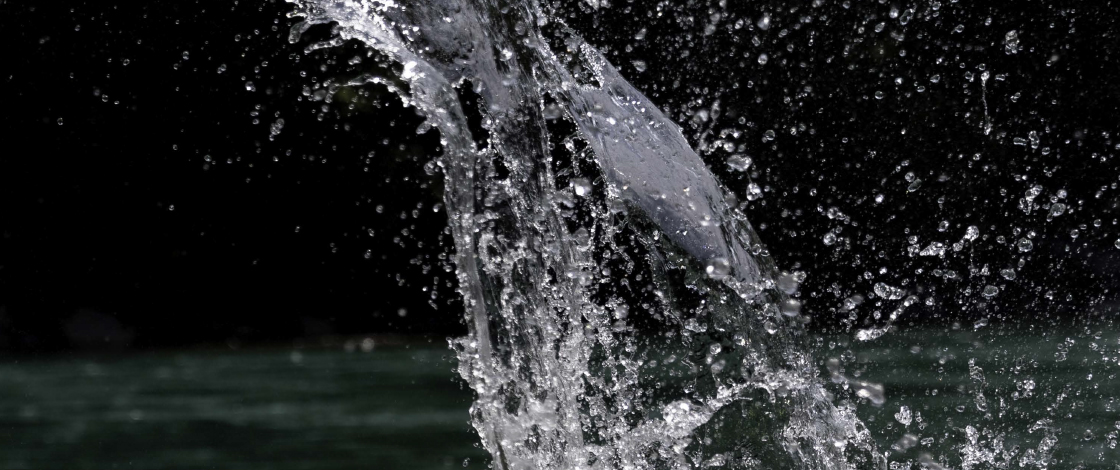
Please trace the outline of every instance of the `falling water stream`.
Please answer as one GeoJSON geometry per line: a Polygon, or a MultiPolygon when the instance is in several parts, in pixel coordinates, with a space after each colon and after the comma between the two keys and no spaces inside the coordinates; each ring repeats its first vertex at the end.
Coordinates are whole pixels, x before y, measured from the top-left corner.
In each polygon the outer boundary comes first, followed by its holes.
{"type": "Polygon", "coordinates": [[[497,468],[634,469],[753,466],[763,461],[808,469],[876,468],[881,465],[866,430],[849,410],[834,407],[802,346],[798,306],[783,293],[797,280],[781,278],[746,218],[728,203],[725,191],[686,142],[679,129],[592,47],[536,2],[437,0],[406,5],[380,0],[306,3],[299,12],[307,19],[292,32],[296,38],[312,23],[337,22],[339,37],[359,39],[398,60],[410,91],[401,95],[442,132],[447,205],[457,251],[458,272],[471,334],[454,342],[461,374],[477,393],[472,418],[497,468]],[[464,109],[459,97],[477,93],[479,109],[464,109]],[[481,113],[482,129],[471,129],[470,113],[481,113]]]}
{"type": "MultiPolygon", "coordinates": [[[[308,0],[298,3],[293,41],[315,24],[335,24],[335,41],[358,39],[399,63],[399,77],[361,76],[348,84],[380,83],[393,89],[440,133],[443,155],[439,161],[446,183],[445,203],[456,248],[455,261],[470,334],[453,341],[461,375],[477,395],[470,414],[483,445],[499,469],[664,469],[713,468],[886,469],[888,451],[877,448],[849,402],[837,403],[806,346],[800,303],[788,295],[797,290],[798,276],[780,272],[746,217],[682,135],[681,130],[545,4],[532,0],[308,0]]],[[[882,386],[847,375],[830,362],[831,381],[878,405],[885,401],[882,386]]],[[[902,299],[903,291],[885,284],[875,290],[882,298],[902,299]]],[[[930,468],[942,468],[926,454],[917,461],[930,468]]],[[[883,329],[860,331],[868,339],[882,335],[883,329]]]]}

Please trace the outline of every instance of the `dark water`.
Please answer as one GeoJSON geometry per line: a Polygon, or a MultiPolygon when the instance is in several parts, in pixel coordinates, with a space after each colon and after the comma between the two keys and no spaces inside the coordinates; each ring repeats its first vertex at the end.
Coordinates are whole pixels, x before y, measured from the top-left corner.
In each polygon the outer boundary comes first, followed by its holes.
{"type": "Polygon", "coordinates": [[[327,350],[293,352],[289,350],[156,353],[121,357],[95,357],[4,364],[0,369],[0,469],[210,468],[325,469],[415,469],[464,468],[463,460],[470,458],[469,468],[483,468],[485,461],[468,422],[469,392],[454,380],[448,351],[434,346],[422,349],[380,348],[368,353],[327,350]]]}
{"type": "MultiPolygon", "coordinates": [[[[129,468],[408,469],[485,468],[486,460],[468,423],[469,392],[454,377],[448,351],[435,344],[421,347],[377,347],[373,351],[309,350],[186,351],[25,361],[6,360],[0,369],[0,469],[64,468],[83,469],[129,468]]],[[[1120,364],[1118,333],[1112,331],[1028,329],[1010,335],[969,327],[959,330],[924,330],[891,333],[865,344],[838,337],[821,339],[816,348],[819,359],[839,358],[848,376],[884,384],[886,402],[879,408],[867,402],[854,404],[884,451],[909,432],[919,441],[905,452],[892,451],[889,461],[916,464],[919,453],[929,453],[952,468],[965,468],[960,449],[971,446],[970,457],[991,455],[994,462],[1009,461],[1012,469],[1049,434],[1054,437],[1049,468],[1114,468],[1120,459],[1114,446],[1120,419],[1120,381],[1115,377],[1120,364]],[[904,404],[912,411],[909,426],[894,418],[904,404]],[[975,443],[969,436],[968,427],[975,429],[975,443]]],[[[988,462],[972,462],[971,468],[999,468],[988,462]]]]}

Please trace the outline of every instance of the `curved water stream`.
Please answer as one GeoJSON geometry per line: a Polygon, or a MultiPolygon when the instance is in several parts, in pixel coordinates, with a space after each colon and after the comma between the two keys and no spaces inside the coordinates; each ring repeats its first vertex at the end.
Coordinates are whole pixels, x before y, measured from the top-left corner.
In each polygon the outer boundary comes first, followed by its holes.
{"type": "MultiPolygon", "coordinates": [[[[818,380],[815,365],[801,346],[799,305],[785,295],[797,286],[790,275],[781,278],[744,215],[728,203],[725,191],[682,136],[679,129],[592,47],[536,1],[439,0],[407,4],[377,0],[304,2],[297,12],[306,20],[293,30],[294,40],[312,24],[335,23],[338,37],[363,41],[398,61],[409,89],[399,94],[441,132],[448,213],[456,244],[459,281],[468,310],[469,336],[454,342],[462,375],[478,395],[471,415],[496,468],[750,468],[761,464],[812,469],[878,468],[886,464],[851,410],[836,408],[818,380]]],[[[854,383],[874,400],[882,391],[871,384],[854,383]]],[[[383,79],[365,76],[353,83],[383,79]]]]}

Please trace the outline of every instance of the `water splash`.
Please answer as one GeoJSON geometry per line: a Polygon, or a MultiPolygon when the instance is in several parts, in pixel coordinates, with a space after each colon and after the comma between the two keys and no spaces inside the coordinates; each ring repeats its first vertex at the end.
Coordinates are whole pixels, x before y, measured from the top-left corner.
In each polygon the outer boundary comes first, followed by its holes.
{"type": "Polygon", "coordinates": [[[406,4],[385,0],[300,1],[295,14],[305,19],[291,31],[294,41],[313,24],[335,24],[335,40],[358,39],[400,63],[402,88],[381,77],[361,77],[350,84],[379,83],[389,87],[440,131],[444,154],[440,162],[446,181],[445,201],[456,246],[457,274],[467,310],[468,336],[453,342],[462,375],[478,395],[470,413],[495,468],[652,469],[775,467],[817,469],[881,468],[886,465],[850,407],[834,407],[801,343],[803,318],[779,286],[774,265],[744,215],[729,203],[725,192],[670,119],[625,80],[613,66],[545,6],[531,0],[435,0],[406,4]]]}

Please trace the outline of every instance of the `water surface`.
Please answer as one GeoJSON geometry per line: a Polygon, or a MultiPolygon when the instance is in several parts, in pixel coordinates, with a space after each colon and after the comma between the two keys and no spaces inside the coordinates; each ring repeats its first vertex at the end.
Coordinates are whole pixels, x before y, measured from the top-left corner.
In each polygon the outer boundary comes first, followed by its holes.
{"type": "MultiPolygon", "coordinates": [[[[61,468],[136,468],[401,469],[486,468],[487,458],[469,424],[470,391],[457,379],[448,351],[436,343],[409,347],[378,347],[371,351],[273,349],[269,350],[155,352],[124,356],[92,356],[18,361],[6,359],[0,369],[0,469],[61,468]]],[[[893,333],[867,343],[840,336],[820,338],[816,353],[824,361],[835,356],[853,365],[844,371],[848,376],[883,383],[886,401],[878,407],[866,400],[853,404],[882,449],[892,452],[891,462],[913,462],[925,451],[956,468],[964,467],[960,451],[967,448],[972,457],[992,454],[997,463],[1017,445],[1010,469],[1051,434],[1055,440],[1052,468],[1114,468],[1120,457],[1116,445],[1120,383],[1116,377],[1120,345],[1117,332],[1044,331],[999,335],[986,329],[928,329],[893,333]],[[892,448],[908,433],[917,439],[904,453],[892,448]],[[900,421],[902,405],[910,411],[909,425],[900,421]],[[978,390],[983,393],[986,411],[978,407],[978,390]],[[1026,357],[1030,360],[1008,361],[1006,357],[1026,357]],[[999,443],[1001,452],[990,452],[999,443]]],[[[993,463],[975,462],[971,468],[997,468],[993,463]]]]}

